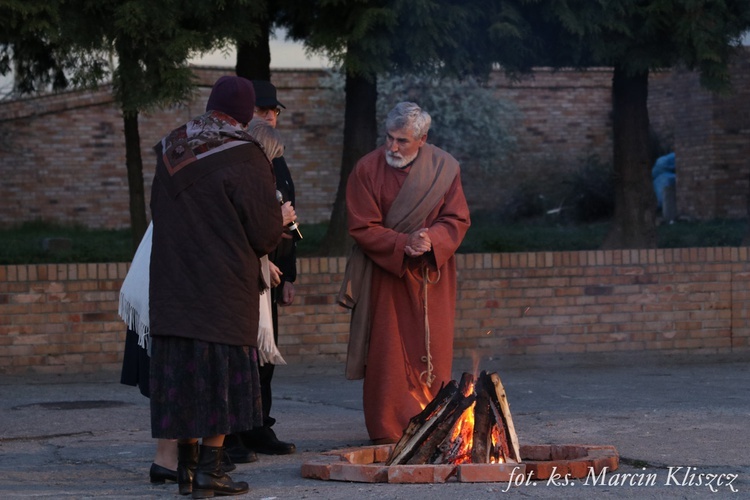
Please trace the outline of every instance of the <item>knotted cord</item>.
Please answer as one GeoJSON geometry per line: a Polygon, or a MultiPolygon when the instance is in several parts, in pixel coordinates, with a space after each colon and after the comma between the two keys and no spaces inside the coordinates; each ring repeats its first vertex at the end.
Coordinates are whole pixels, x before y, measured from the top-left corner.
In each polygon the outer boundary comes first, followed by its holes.
{"type": "Polygon", "coordinates": [[[441,276],[439,268],[437,271],[437,278],[432,282],[429,277],[429,270],[427,266],[422,267],[423,304],[425,332],[425,343],[426,355],[421,358],[422,362],[427,363],[427,370],[420,372],[420,378],[428,388],[431,387],[432,383],[436,378],[433,372],[434,367],[432,361],[430,342],[430,329],[428,315],[428,285],[432,285],[439,282],[441,276]]]}

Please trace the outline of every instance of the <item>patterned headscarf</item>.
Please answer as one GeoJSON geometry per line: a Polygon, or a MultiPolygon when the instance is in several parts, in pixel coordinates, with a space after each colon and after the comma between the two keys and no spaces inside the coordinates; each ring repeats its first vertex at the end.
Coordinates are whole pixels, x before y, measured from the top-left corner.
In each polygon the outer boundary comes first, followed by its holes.
{"type": "Polygon", "coordinates": [[[191,163],[203,157],[238,144],[236,141],[257,142],[247,133],[242,125],[235,119],[224,113],[216,111],[209,111],[171,132],[161,140],[161,148],[164,163],[170,176],[174,174],[191,163]]]}

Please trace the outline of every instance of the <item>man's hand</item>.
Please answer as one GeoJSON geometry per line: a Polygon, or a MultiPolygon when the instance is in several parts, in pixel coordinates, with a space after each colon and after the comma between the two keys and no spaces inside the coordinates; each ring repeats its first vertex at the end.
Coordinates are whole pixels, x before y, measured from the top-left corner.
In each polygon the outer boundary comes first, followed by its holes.
{"type": "Polygon", "coordinates": [[[295,291],[293,283],[287,281],[283,283],[281,296],[277,298],[278,305],[285,306],[291,305],[294,300],[295,296],[295,291]]]}
{"type": "Polygon", "coordinates": [[[414,257],[420,256],[430,251],[432,247],[431,239],[428,233],[429,228],[422,228],[409,235],[404,251],[407,256],[414,257]]]}
{"type": "Polygon", "coordinates": [[[281,276],[284,274],[280,270],[274,263],[269,261],[270,279],[270,286],[273,288],[277,286],[281,283],[281,276]]]}
{"type": "Polygon", "coordinates": [[[288,201],[281,205],[281,210],[282,214],[283,224],[285,227],[294,222],[297,218],[296,212],[294,208],[291,204],[292,203],[288,201]]]}

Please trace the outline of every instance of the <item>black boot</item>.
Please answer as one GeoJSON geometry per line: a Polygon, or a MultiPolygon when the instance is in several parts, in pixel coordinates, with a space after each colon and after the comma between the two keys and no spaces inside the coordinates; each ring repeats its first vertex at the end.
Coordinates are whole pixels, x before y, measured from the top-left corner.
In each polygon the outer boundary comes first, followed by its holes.
{"type": "Polygon", "coordinates": [[[292,443],[280,441],[273,430],[270,426],[262,426],[239,434],[243,444],[245,447],[258,453],[273,455],[280,455],[293,454],[296,450],[296,446],[292,443]]]}
{"type": "Polygon", "coordinates": [[[210,498],[216,495],[224,496],[237,495],[245,493],[249,491],[249,485],[245,482],[234,482],[222,469],[222,460],[223,448],[201,445],[199,461],[193,482],[192,498],[210,498]]]}
{"type": "Polygon", "coordinates": [[[228,454],[225,449],[225,451],[222,456],[222,470],[225,472],[230,472],[236,469],[236,466],[232,461],[228,454]]]}
{"type": "Polygon", "coordinates": [[[199,451],[199,446],[197,442],[194,443],[178,443],[178,459],[177,476],[179,491],[180,495],[187,495],[191,493],[193,488],[193,482],[196,469],[198,465],[199,451]]]}
{"type": "MultiPolygon", "coordinates": [[[[224,457],[225,462],[229,459],[233,463],[239,463],[241,464],[254,462],[258,460],[256,453],[252,450],[246,448],[243,443],[239,435],[235,434],[226,434],[224,441],[224,457]]],[[[225,473],[230,471],[225,468],[225,473]]]]}

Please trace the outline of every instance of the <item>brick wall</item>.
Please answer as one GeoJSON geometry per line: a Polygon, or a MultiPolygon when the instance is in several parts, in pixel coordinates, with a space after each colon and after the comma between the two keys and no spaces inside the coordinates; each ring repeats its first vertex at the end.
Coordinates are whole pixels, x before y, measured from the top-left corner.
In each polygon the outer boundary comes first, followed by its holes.
{"type": "MultiPolygon", "coordinates": [[[[455,349],[456,358],[468,359],[474,356],[523,356],[553,354],[599,354],[619,352],[706,355],[750,351],[750,250],[744,248],[717,248],[489,254],[460,254],[455,349]]],[[[0,373],[78,373],[120,369],[125,329],[117,314],[119,289],[129,267],[126,263],[105,264],[63,264],[0,266],[0,373]]],[[[280,318],[280,348],[289,364],[343,363],[345,357],[349,314],[333,301],[343,274],[345,258],[306,258],[299,261],[298,295],[295,305],[283,309],[280,318]]]]}
{"type": "Polygon", "coordinates": [[[611,71],[605,68],[593,68],[587,72],[569,71],[556,72],[546,68],[537,68],[533,76],[516,81],[509,80],[500,72],[494,72],[488,84],[497,98],[512,103],[519,112],[520,120],[514,132],[517,139],[517,148],[502,165],[497,165],[490,171],[476,167],[470,162],[462,162],[462,182],[472,213],[481,210],[493,211],[500,209],[521,191],[549,198],[549,208],[556,207],[565,201],[560,189],[572,175],[583,167],[588,157],[597,156],[604,162],[610,161],[612,153],[610,108],[611,104],[611,71]]]}
{"type": "MultiPolygon", "coordinates": [[[[0,132],[7,140],[0,149],[0,227],[37,219],[79,224],[96,228],[121,228],[130,226],[128,190],[122,117],[113,100],[108,86],[96,92],[68,92],[0,103],[0,132]]],[[[278,123],[287,149],[286,157],[292,171],[299,196],[297,207],[303,222],[319,222],[328,220],[338,184],[343,128],[343,99],[332,90],[325,88],[325,71],[281,71],[274,75],[280,98],[288,109],[278,123]]],[[[139,128],[146,200],[148,206],[155,162],[152,147],[165,133],[204,111],[211,84],[220,76],[228,73],[228,68],[204,68],[196,72],[199,79],[195,98],[189,103],[139,115],[139,128]]]]}
{"type": "Polygon", "coordinates": [[[682,215],[698,219],[729,218],[743,218],[748,216],[748,193],[750,189],[750,48],[741,57],[735,58],[732,67],[732,78],[733,92],[727,95],[713,94],[701,89],[698,76],[684,71],[673,74],[675,101],[682,104],[676,107],[675,138],[677,181],[677,204],[682,215]]]}
{"type": "MultiPolygon", "coordinates": [[[[90,227],[113,228],[129,227],[128,195],[122,118],[106,86],[95,92],[66,92],[0,103],[0,133],[4,139],[0,152],[0,227],[37,219],[83,224],[90,227]]],[[[611,161],[611,72],[606,69],[556,72],[540,67],[531,78],[511,82],[500,73],[493,74],[488,84],[497,97],[511,101],[523,116],[516,131],[519,147],[502,174],[471,169],[468,161],[462,179],[471,211],[493,211],[503,206],[519,185],[531,182],[542,192],[545,183],[560,186],[569,173],[581,167],[584,159],[595,154],[605,162],[611,161]]],[[[745,217],[750,168],[750,50],[732,66],[737,94],[720,98],[700,89],[695,74],[663,72],[652,75],[649,101],[651,121],[658,136],[677,148],[679,177],[676,192],[680,209],[694,218],[745,217]]],[[[286,156],[299,193],[297,210],[303,223],[323,222],[329,218],[338,185],[342,143],[344,95],[333,88],[329,74],[319,70],[278,70],[272,75],[282,101],[287,107],[278,124],[287,147],[286,156]]],[[[199,84],[194,100],[183,105],[142,114],[139,120],[147,200],[155,163],[151,149],[164,133],[203,111],[211,84],[231,68],[197,68],[199,84]]]]}

